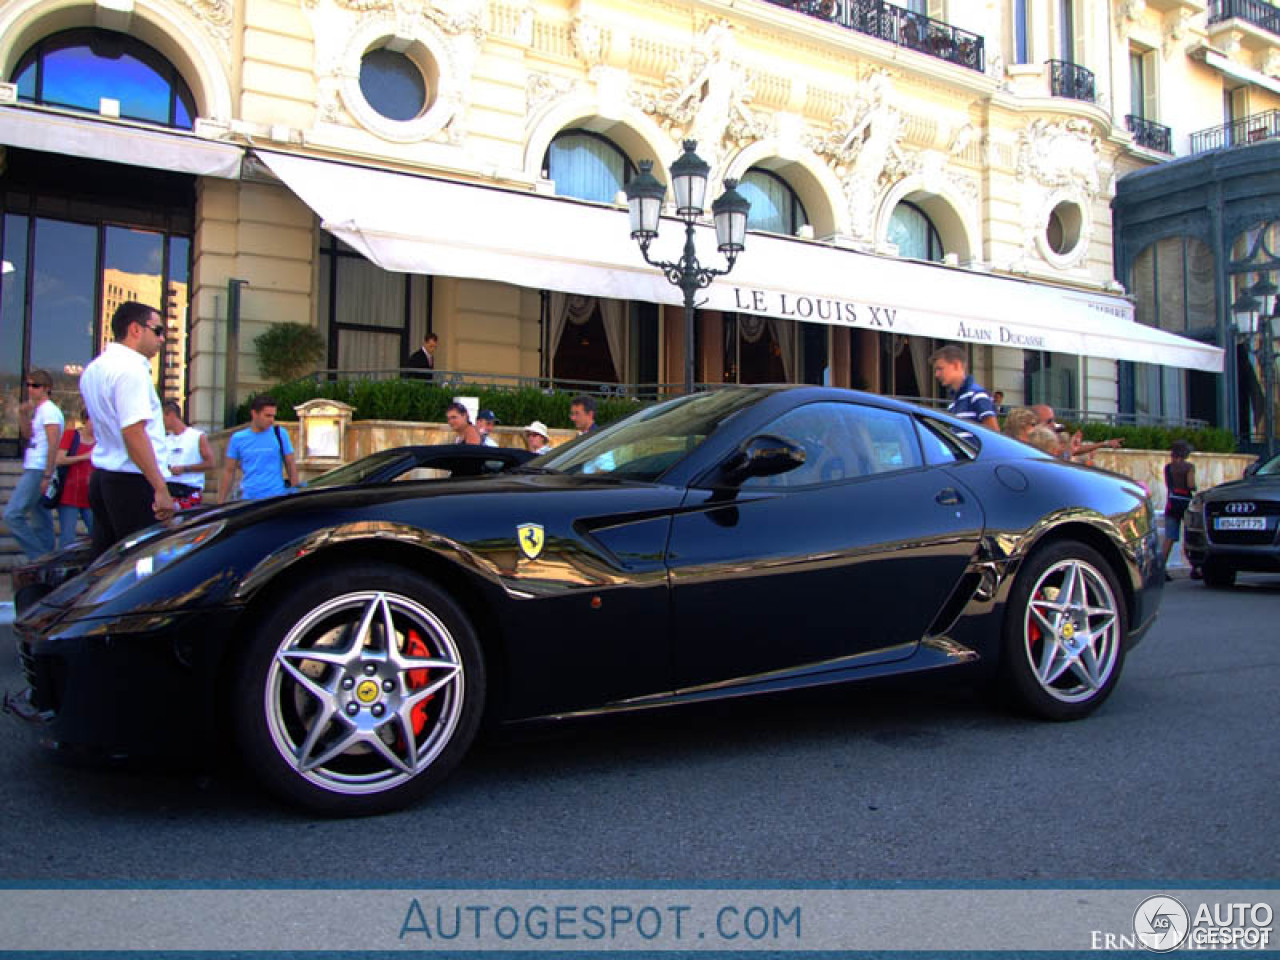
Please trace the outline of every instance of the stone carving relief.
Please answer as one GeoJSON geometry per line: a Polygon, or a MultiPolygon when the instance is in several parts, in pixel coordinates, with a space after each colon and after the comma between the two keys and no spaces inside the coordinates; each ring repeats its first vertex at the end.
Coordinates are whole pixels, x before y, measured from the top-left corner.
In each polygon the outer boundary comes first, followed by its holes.
{"type": "Polygon", "coordinates": [[[579,16],[574,19],[572,30],[572,39],[576,56],[590,67],[600,66],[608,54],[608,34],[600,24],[586,17],[579,16]]]}
{"type": "Polygon", "coordinates": [[[183,0],[183,4],[215,42],[224,56],[229,56],[231,43],[233,19],[233,10],[231,0],[183,0]]]}
{"type": "Polygon", "coordinates": [[[1061,270],[1076,267],[1085,259],[1092,234],[1092,205],[1110,188],[1111,172],[1104,164],[1099,140],[1088,122],[1077,118],[1055,121],[1037,117],[1019,134],[1017,176],[1022,185],[1020,198],[1022,237],[1022,250],[1014,269],[1025,269],[1036,256],[1061,270]],[[1078,210],[1080,224],[1078,241],[1072,249],[1059,253],[1050,250],[1045,236],[1050,214],[1061,203],[1078,210]]]}
{"type": "Polygon", "coordinates": [[[1099,194],[1103,182],[1102,160],[1099,140],[1088,121],[1075,118],[1058,121],[1036,118],[1019,135],[1017,174],[1019,179],[1052,188],[1076,185],[1091,195],[1099,194]]]}
{"type": "Polygon", "coordinates": [[[575,88],[575,82],[568,78],[542,73],[529,74],[526,83],[526,115],[531,116],[538,112],[546,105],[569,94],[575,88]]]}
{"type": "Polygon", "coordinates": [[[1183,9],[1167,17],[1162,43],[1162,53],[1167,60],[1181,49],[1182,42],[1187,35],[1191,25],[1191,15],[1187,10],[1183,9]]]}
{"type": "Polygon", "coordinates": [[[752,98],[750,74],[736,58],[737,48],[732,28],[727,22],[717,21],[709,24],[677,69],[667,74],[665,88],[655,95],[635,93],[632,101],[647,113],[654,115],[675,140],[692,139],[698,141],[698,155],[715,167],[725,158],[726,147],[735,148],[770,135],[771,127],[767,120],[755,116],[749,107],[752,98]]]}
{"type": "Polygon", "coordinates": [[[486,8],[481,0],[456,0],[452,3],[416,3],[411,0],[302,0],[312,16],[316,46],[316,102],[319,123],[340,124],[349,117],[381,138],[396,142],[416,142],[435,136],[456,144],[466,136],[462,118],[469,100],[471,77],[475,56],[486,35],[481,22],[486,8]],[[411,44],[433,61],[438,79],[432,102],[422,117],[401,123],[381,116],[365,101],[359,86],[361,59],[370,45],[389,37],[411,44]]]}
{"type": "Polygon", "coordinates": [[[876,201],[882,188],[918,169],[918,158],[903,149],[904,131],[904,115],[894,104],[892,76],[886,70],[877,69],[868,74],[859,85],[855,98],[834,118],[829,132],[809,139],[808,146],[816,153],[827,158],[844,187],[849,206],[851,229],[856,238],[869,240],[872,236],[876,201]]]}

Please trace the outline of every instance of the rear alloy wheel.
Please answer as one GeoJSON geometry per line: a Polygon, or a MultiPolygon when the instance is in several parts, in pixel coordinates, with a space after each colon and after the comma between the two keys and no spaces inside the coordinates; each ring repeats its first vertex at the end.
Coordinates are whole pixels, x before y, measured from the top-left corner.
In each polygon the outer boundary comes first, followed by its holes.
{"type": "Polygon", "coordinates": [[[1119,678],[1125,653],[1126,617],[1122,594],[1106,561],[1093,549],[1077,542],[1061,542],[1033,554],[1024,565],[1011,592],[1005,626],[1002,672],[1008,689],[1019,706],[1044,719],[1059,721],[1081,719],[1094,711],[1107,699],[1119,678]]]}
{"type": "Polygon", "coordinates": [[[484,701],[484,661],[467,618],[448,597],[428,581],[395,567],[375,567],[349,573],[323,575],[286,601],[266,619],[242,665],[234,703],[238,735],[248,764],[270,790],[291,802],[327,815],[356,816],[385,812],[411,803],[441,781],[462,757],[475,735],[484,701]]]}
{"type": "Polygon", "coordinates": [[[1229,588],[1234,585],[1236,577],[1236,570],[1220,563],[1206,562],[1202,568],[1202,575],[1204,584],[1211,588],[1229,588]]]}

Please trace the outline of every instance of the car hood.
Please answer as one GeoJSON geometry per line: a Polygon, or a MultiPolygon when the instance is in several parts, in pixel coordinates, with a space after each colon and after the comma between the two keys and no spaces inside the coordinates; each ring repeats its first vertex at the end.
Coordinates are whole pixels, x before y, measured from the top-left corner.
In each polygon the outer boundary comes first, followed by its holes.
{"type": "Polygon", "coordinates": [[[1254,476],[1217,485],[1203,494],[1205,500],[1239,499],[1243,498],[1280,500],[1280,477],[1270,476],[1259,477],[1254,476]]]}

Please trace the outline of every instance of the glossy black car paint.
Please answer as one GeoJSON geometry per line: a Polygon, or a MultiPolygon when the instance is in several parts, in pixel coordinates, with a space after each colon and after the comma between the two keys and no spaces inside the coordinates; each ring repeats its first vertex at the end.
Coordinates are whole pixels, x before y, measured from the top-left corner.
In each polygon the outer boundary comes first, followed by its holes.
{"type": "Polygon", "coordinates": [[[1184,519],[1184,551],[1190,563],[1204,571],[1208,584],[1213,585],[1229,584],[1237,571],[1280,572],[1280,456],[1242,479],[1218,485],[1195,496],[1184,519]],[[1225,531],[1217,529],[1218,520],[1229,517],[1260,518],[1266,526],[1261,531],[1225,531]]]}
{"type": "Polygon", "coordinates": [[[209,543],[110,601],[87,606],[82,599],[112,564],[97,566],[47,597],[15,625],[31,685],[30,706],[46,742],[120,754],[191,746],[194,738],[217,740],[224,683],[266,609],[320,572],[381,561],[419,572],[441,586],[470,617],[483,646],[489,680],[488,713],[496,721],[520,721],[654,706],[958,665],[991,668],[997,664],[1006,600],[1021,563],[1039,546],[1064,539],[1090,545],[1106,560],[1121,591],[1131,648],[1155,618],[1163,580],[1149,503],[1138,486],[1115,476],[1055,461],[1000,435],[981,433],[981,449],[971,460],[845,481],[805,491],[742,490],[724,482],[725,468],[741,445],[789,409],[817,401],[862,404],[949,423],[954,421],[879,397],[821,388],[752,388],[755,399],[655,482],[519,471],[483,478],[314,491],[212,510],[191,524],[226,524],[209,543]],[[534,560],[521,554],[516,527],[540,523],[546,544],[534,560]]]}
{"type": "MultiPolygon", "coordinates": [[[[343,484],[372,485],[393,482],[417,470],[429,469],[447,472],[451,476],[479,476],[526,463],[534,454],[520,448],[500,448],[478,445],[447,444],[443,445],[413,445],[391,448],[365,457],[313,479],[306,485],[313,488],[336,485],[340,480],[343,484]]],[[[85,537],[68,546],[11,569],[10,573],[16,612],[19,616],[53,589],[84,571],[93,558],[91,538],[85,537]]],[[[188,511],[186,517],[202,515],[212,508],[212,504],[204,504],[188,511]]]]}

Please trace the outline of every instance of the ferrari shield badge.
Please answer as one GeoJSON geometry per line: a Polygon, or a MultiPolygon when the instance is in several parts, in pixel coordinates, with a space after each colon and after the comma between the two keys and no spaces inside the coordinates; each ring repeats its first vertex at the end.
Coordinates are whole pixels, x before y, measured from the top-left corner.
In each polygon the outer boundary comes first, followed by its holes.
{"type": "Polygon", "coordinates": [[[544,545],[544,530],[541,525],[533,523],[525,523],[517,526],[518,542],[521,550],[526,557],[531,560],[536,559],[540,554],[544,545]]]}

